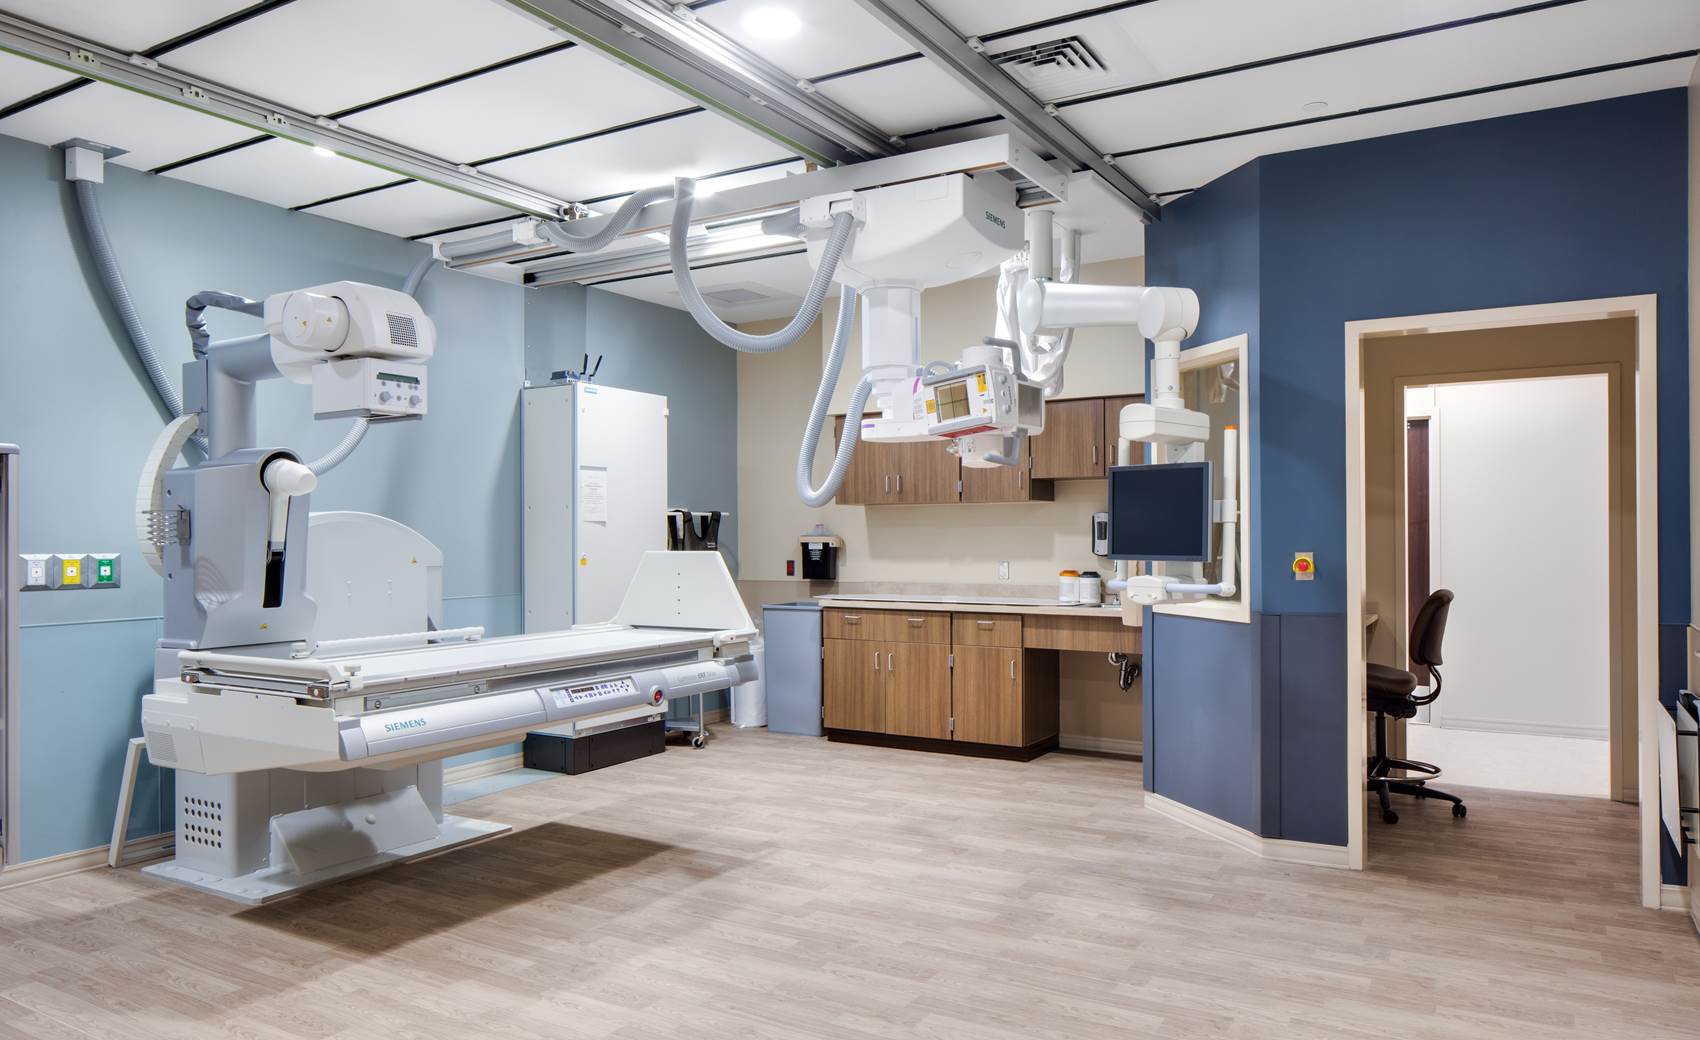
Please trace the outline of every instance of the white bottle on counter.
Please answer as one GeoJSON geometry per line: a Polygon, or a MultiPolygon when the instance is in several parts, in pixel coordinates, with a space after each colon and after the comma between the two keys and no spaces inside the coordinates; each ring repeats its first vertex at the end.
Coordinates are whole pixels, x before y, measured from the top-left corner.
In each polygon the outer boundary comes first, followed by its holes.
{"type": "Polygon", "coordinates": [[[1078,571],[1071,569],[1064,569],[1059,575],[1058,604],[1073,604],[1078,602],[1080,587],[1080,575],[1078,571]]]}
{"type": "Polygon", "coordinates": [[[1103,592],[1101,575],[1095,571],[1086,571],[1081,573],[1079,577],[1077,602],[1081,604],[1101,605],[1103,592]]]}

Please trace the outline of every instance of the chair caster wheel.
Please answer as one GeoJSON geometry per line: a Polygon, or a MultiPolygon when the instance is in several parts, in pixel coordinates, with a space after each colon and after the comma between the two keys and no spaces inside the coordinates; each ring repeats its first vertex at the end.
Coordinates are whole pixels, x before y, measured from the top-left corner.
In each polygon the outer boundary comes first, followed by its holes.
{"type": "Polygon", "coordinates": [[[1452,808],[1452,813],[1455,818],[1465,818],[1467,814],[1467,809],[1465,805],[1461,804],[1454,804],[1452,808]]]}
{"type": "Polygon", "coordinates": [[[692,738],[691,742],[691,746],[696,749],[702,749],[706,743],[703,736],[699,735],[692,738]]]}
{"type": "Polygon", "coordinates": [[[1397,823],[1399,818],[1397,813],[1391,810],[1387,810],[1382,813],[1382,818],[1385,823],[1391,825],[1397,823]]]}

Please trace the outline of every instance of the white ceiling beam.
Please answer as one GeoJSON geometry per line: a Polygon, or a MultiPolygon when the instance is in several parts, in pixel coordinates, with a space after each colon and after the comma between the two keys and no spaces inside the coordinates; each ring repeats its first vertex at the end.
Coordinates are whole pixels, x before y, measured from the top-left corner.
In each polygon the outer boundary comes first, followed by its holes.
{"type": "Polygon", "coordinates": [[[693,18],[688,10],[652,0],[504,0],[530,17],[610,56],[805,157],[829,165],[893,154],[902,147],[884,131],[808,88],[778,68],[693,18]]]}

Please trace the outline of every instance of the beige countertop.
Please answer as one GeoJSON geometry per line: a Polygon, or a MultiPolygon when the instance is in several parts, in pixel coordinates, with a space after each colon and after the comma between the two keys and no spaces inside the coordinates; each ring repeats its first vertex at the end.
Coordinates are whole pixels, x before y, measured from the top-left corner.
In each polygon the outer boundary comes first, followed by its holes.
{"type": "Polygon", "coordinates": [[[1058,604],[964,602],[921,598],[913,600],[871,599],[859,598],[853,595],[817,597],[823,607],[871,610],[930,611],[965,613],[1048,615],[1121,620],[1121,608],[1100,606],[1095,607],[1058,604]]]}

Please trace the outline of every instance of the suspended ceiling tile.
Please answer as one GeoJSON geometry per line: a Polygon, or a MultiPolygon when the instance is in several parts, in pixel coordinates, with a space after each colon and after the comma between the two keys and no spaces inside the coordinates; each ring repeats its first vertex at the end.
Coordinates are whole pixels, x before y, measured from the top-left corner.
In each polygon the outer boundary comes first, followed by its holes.
{"type": "MultiPolygon", "coordinates": [[[[935,9],[965,35],[998,34],[987,49],[1001,52],[1041,41],[1079,34],[1089,42],[1111,29],[1136,42],[1149,60],[1154,78],[1166,78],[1482,14],[1515,6],[1503,0],[1307,0],[1188,0],[1180,4],[1160,0],[1007,36],[1001,31],[1071,12],[1102,7],[1100,3],[1077,0],[1034,4],[1021,0],[933,0],[935,9]]],[[[1129,69],[1129,81],[1140,81],[1129,69]]],[[[1124,75],[1112,65],[1111,74],[1124,75]]]]}
{"type": "Polygon", "coordinates": [[[820,93],[889,133],[902,135],[993,114],[987,103],[938,66],[923,61],[905,63],[819,84],[820,93]]]}
{"type": "Polygon", "coordinates": [[[1393,111],[1177,148],[1121,159],[1117,163],[1150,190],[1160,192],[1197,188],[1259,156],[1575,104],[1686,85],[1693,68],[1692,63],[1676,61],[1446,101],[1393,111]]]}
{"type": "Polygon", "coordinates": [[[124,51],[143,51],[223,18],[250,5],[253,0],[150,0],[146,2],[115,2],[111,0],[6,0],[6,12],[54,29],[124,51]]]}
{"type": "Polygon", "coordinates": [[[1063,117],[1101,151],[1118,151],[1301,119],[1325,111],[1339,112],[1473,89],[1630,60],[1700,45],[1700,4],[1638,3],[1642,16],[1625,23],[1617,9],[1595,3],[1574,4],[1523,16],[1164,88],[1063,108],[1063,117]],[[1322,110],[1306,108],[1320,102],[1322,110]]]}
{"type": "Polygon", "coordinates": [[[168,63],[186,72],[314,114],[333,113],[558,42],[558,37],[505,4],[488,0],[296,0],[290,4],[172,53],[168,63]]]}
{"type": "Polygon", "coordinates": [[[701,22],[795,77],[811,77],[915,52],[913,48],[851,0],[792,0],[788,3],[777,3],[773,0],[727,0],[701,9],[697,15],[701,22]],[[760,11],[777,8],[795,13],[802,26],[796,35],[781,39],[764,38],[756,29],[760,11]]]}
{"type": "Polygon", "coordinates": [[[145,171],[182,155],[211,149],[254,136],[251,129],[183,107],[103,83],[93,83],[0,120],[0,132],[51,146],[76,136],[127,150],[113,162],[145,171]]]}
{"type": "Polygon", "coordinates": [[[749,166],[790,156],[784,149],[711,113],[697,112],[652,124],[483,166],[485,171],[565,199],[580,200],[627,193],[649,186],[667,183],[678,176],[693,176],[749,166]]]}
{"type": "Polygon", "coordinates": [[[687,107],[676,93],[581,46],[524,62],[382,106],[344,119],[344,125],[458,162],[473,161],[687,107]]]}
{"type": "Polygon", "coordinates": [[[292,207],[399,179],[396,174],[357,161],[337,156],[322,157],[306,146],[279,139],[270,140],[198,162],[163,175],[284,207],[292,207]]]}
{"type": "MultiPolygon", "coordinates": [[[[693,280],[709,301],[712,309],[725,321],[737,323],[792,316],[796,311],[813,273],[805,255],[794,254],[716,266],[705,266],[693,270],[693,280]],[[725,300],[715,300],[715,294],[725,294],[725,300]]],[[[658,274],[598,285],[593,288],[678,309],[684,308],[675,283],[669,271],[658,274]]]]}
{"type": "Polygon", "coordinates": [[[441,187],[420,182],[410,183],[314,207],[305,212],[359,225],[402,237],[407,237],[442,228],[513,215],[508,208],[441,187]]]}
{"type": "Polygon", "coordinates": [[[68,82],[74,78],[59,70],[32,60],[0,51],[0,108],[6,107],[68,82]]]}

